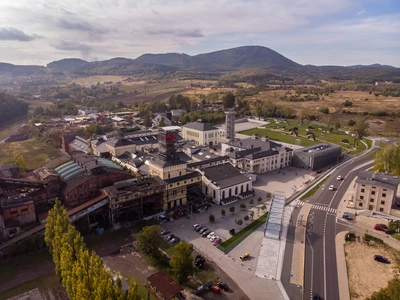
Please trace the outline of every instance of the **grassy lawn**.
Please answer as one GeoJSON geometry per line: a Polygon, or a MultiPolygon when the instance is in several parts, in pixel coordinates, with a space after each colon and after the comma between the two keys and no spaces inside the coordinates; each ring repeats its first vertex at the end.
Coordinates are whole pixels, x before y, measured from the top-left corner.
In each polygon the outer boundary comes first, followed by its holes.
{"type": "Polygon", "coordinates": [[[396,233],[394,234],[391,235],[391,236],[396,239],[400,241],[400,234],[396,233]]]}
{"type": "Polygon", "coordinates": [[[8,290],[2,293],[0,293],[0,299],[7,299],[11,297],[16,296],[20,294],[36,288],[38,288],[41,293],[45,292],[51,289],[58,288],[60,288],[60,284],[55,274],[50,274],[45,276],[44,276],[24,283],[14,288],[8,290]]]}
{"type": "Polygon", "coordinates": [[[12,122],[6,121],[7,122],[2,122],[2,124],[0,128],[0,140],[2,140],[9,136],[10,134],[10,132],[19,127],[25,122],[27,121],[25,117],[23,117],[23,118],[11,121],[12,122]]]}
{"type": "Polygon", "coordinates": [[[268,212],[263,215],[245,227],[233,236],[218,246],[218,250],[219,249],[224,252],[229,251],[235,246],[241,242],[242,241],[255,230],[261,225],[264,224],[268,216],[268,212]]]}
{"type": "Polygon", "coordinates": [[[327,177],[315,186],[301,197],[300,200],[304,200],[312,196],[323,184],[323,183],[329,178],[327,177]]]}
{"type": "Polygon", "coordinates": [[[0,284],[3,284],[9,282],[22,273],[27,270],[31,270],[44,264],[45,263],[51,263],[52,259],[47,249],[42,249],[28,254],[19,256],[15,258],[5,260],[0,263],[0,284]]]}
{"type": "MultiPolygon", "coordinates": [[[[310,125],[315,129],[309,131],[314,133],[316,141],[307,138],[307,133],[306,129],[308,128],[309,124],[299,125],[297,120],[288,120],[285,122],[276,123],[272,120],[269,120],[272,124],[265,125],[264,128],[258,128],[247,130],[240,133],[250,135],[256,134],[260,137],[267,136],[272,140],[285,143],[294,144],[299,144],[305,147],[321,143],[330,143],[340,145],[345,150],[349,150],[351,154],[357,155],[358,154],[365,150],[365,145],[361,142],[354,148],[353,144],[354,138],[343,132],[335,130],[330,133],[323,133],[323,130],[327,131],[327,127],[311,124],[310,125]],[[291,135],[290,128],[298,127],[298,137],[291,135]],[[345,139],[349,140],[350,144],[341,143],[345,139]]],[[[369,140],[364,140],[370,146],[372,142],[369,140]]]]}
{"type": "Polygon", "coordinates": [[[61,156],[60,152],[52,146],[47,144],[44,142],[35,138],[28,139],[30,140],[8,143],[2,143],[0,149],[0,164],[6,163],[12,161],[15,154],[21,154],[24,158],[27,165],[28,169],[32,169],[41,167],[49,161],[54,158],[61,156]]]}

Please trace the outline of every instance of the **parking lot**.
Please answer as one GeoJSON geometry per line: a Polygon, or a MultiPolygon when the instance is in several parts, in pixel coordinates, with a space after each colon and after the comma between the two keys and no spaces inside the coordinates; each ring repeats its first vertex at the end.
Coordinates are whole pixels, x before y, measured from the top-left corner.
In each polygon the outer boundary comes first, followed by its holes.
{"type": "Polygon", "coordinates": [[[200,224],[215,232],[224,241],[231,237],[229,230],[234,228],[237,232],[251,222],[251,219],[245,223],[244,218],[245,215],[249,215],[250,211],[254,211],[254,219],[256,219],[269,209],[271,201],[267,201],[266,192],[283,194],[286,197],[291,196],[296,190],[301,189],[306,181],[310,180],[310,171],[289,167],[278,172],[274,172],[257,176],[257,182],[254,183],[255,196],[224,206],[213,204],[207,211],[182,218],[173,222],[166,222],[160,227],[169,229],[171,233],[177,236],[182,240],[192,243],[195,249],[206,257],[211,263],[215,263],[228,274],[251,299],[265,299],[265,294],[267,290],[271,297],[270,299],[283,299],[275,281],[267,279],[263,279],[255,277],[261,244],[264,234],[264,230],[263,226],[259,228],[226,255],[215,247],[210,240],[202,236],[191,227],[195,224],[200,224]],[[239,257],[246,252],[250,252],[250,257],[242,262],[239,257]],[[215,215],[215,220],[212,224],[209,220],[209,214],[215,215]],[[239,219],[243,220],[243,224],[240,227],[235,221],[239,219]],[[240,209],[240,203],[245,203],[246,209],[240,209]],[[233,205],[236,211],[232,214],[229,210],[233,205]],[[225,209],[226,215],[222,216],[221,209],[225,209]],[[264,211],[260,208],[264,205],[268,208],[264,211]],[[262,198],[262,202],[257,201],[258,196],[262,198]],[[254,202],[252,206],[249,202],[252,198],[254,202]]]}

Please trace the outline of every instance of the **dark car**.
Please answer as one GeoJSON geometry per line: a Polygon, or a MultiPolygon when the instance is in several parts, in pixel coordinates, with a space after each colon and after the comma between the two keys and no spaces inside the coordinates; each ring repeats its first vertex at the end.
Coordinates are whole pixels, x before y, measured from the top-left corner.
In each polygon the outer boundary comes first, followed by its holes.
{"type": "Polygon", "coordinates": [[[204,228],[205,227],[200,226],[196,228],[195,231],[198,232],[204,228]]]}
{"type": "Polygon", "coordinates": [[[229,290],[229,288],[227,284],[222,282],[218,282],[217,284],[222,290],[227,291],[229,290]]]}
{"type": "Polygon", "coordinates": [[[201,234],[202,234],[207,231],[207,228],[205,227],[203,228],[198,231],[200,235],[201,234]]]}
{"type": "Polygon", "coordinates": [[[347,214],[346,213],[342,215],[342,218],[345,219],[349,220],[353,220],[352,217],[351,217],[347,214]]]}
{"type": "Polygon", "coordinates": [[[168,236],[167,239],[168,240],[172,240],[172,239],[176,237],[174,236],[176,235],[172,234],[168,236]]]}
{"type": "Polygon", "coordinates": [[[210,230],[206,230],[206,231],[202,233],[202,237],[206,237],[212,232],[210,230]]]}
{"type": "Polygon", "coordinates": [[[313,298],[311,299],[316,300],[320,300],[321,299],[318,293],[314,293],[313,296],[313,298]]]}
{"type": "Polygon", "coordinates": [[[172,244],[175,244],[179,242],[180,242],[180,238],[179,237],[175,237],[169,241],[171,245],[172,244]]]}
{"type": "Polygon", "coordinates": [[[374,255],[374,260],[379,262],[389,264],[390,262],[388,259],[380,255],[374,255]]]}

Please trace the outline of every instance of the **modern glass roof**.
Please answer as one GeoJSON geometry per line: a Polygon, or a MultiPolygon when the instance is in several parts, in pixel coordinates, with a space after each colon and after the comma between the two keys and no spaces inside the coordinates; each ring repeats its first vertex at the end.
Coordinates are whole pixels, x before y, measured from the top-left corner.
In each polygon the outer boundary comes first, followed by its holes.
{"type": "Polygon", "coordinates": [[[270,212],[269,211],[265,232],[264,234],[266,238],[267,237],[275,239],[280,239],[282,225],[282,221],[285,204],[285,198],[283,197],[278,196],[274,195],[274,196],[271,203],[270,212]]]}
{"type": "Polygon", "coordinates": [[[110,168],[119,169],[123,169],[120,166],[111,161],[104,158],[98,158],[98,161],[110,168]]]}

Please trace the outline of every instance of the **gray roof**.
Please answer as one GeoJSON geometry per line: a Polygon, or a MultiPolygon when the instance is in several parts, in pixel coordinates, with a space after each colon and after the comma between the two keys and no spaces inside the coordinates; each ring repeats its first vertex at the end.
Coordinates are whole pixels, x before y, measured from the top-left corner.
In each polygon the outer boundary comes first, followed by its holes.
{"type": "Polygon", "coordinates": [[[298,149],[294,152],[309,152],[310,150],[313,151],[319,151],[321,152],[339,148],[341,149],[341,146],[333,144],[326,143],[322,143],[320,144],[314,145],[298,149]]]}
{"type": "Polygon", "coordinates": [[[189,168],[194,168],[210,163],[217,162],[229,159],[229,157],[227,156],[218,156],[206,160],[190,163],[186,166],[189,168]]]}
{"type": "Polygon", "coordinates": [[[358,176],[356,180],[357,183],[372,185],[376,185],[384,187],[392,190],[396,190],[400,183],[400,179],[399,177],[381,173],[376,173],[369,171],[361,171],[356,175],[358,176]]]}
{"type": "Polygon", "coordinates": [[[209,123],[205,123],[197,121],[196,122],[190,123],[187,124],[182,126],[183,127],[200,131],[204,131],[217,130],[218,128],[209,123]]]}
{"type": "Polygon", "coordinates": [[[213,183],[221,188],[224,188],[236,185],[242,183],[250,182],[249,178],[241,174],[239,170],[229,163],[224,163],[226,164],[222,164],[215,166],[205,168],[204,172],[204,176],[213,183]]]}

